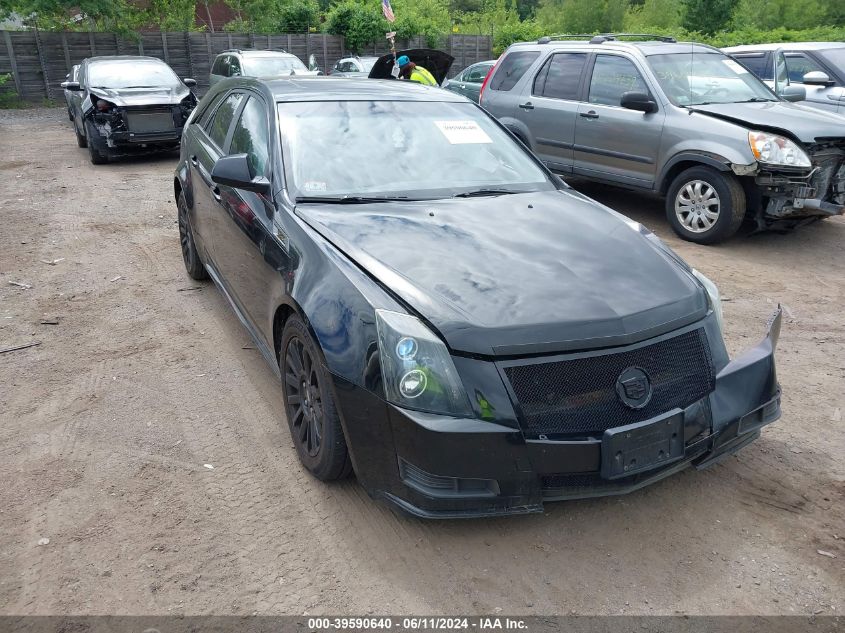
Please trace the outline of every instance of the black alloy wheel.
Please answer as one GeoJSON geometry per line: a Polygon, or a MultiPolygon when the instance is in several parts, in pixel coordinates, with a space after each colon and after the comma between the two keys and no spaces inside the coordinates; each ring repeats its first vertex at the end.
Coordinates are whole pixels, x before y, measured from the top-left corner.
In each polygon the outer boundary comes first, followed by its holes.
{"type": "Polygon", "coordinates": [[[323,366],[323,358],[306,325],[299,316],[294,315],[289,318],[284,327],[279,356],[279,365],[282,373],[285,410],[291,435],[301,462],[317,478],[324,481],[345,478],[352,470],[348,449],[329,383],[328,373],[323,366]]]}
{"type": "Polygon", "coordinates": [[[178,224],[181,249],[186,270],[192,279],[200,281],[208,278],[208,274],[201,260],[200,260],[189,219],[187,205],[184,192],[181,192],[177,201],[178,217],[178,224]]]}

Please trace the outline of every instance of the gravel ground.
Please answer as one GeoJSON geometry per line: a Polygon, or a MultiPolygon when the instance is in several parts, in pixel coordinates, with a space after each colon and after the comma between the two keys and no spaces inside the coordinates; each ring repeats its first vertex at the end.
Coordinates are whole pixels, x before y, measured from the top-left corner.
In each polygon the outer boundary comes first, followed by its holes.
{"type": "Polygon", "coordinates": [[[174,157],[148,158],[95,167],[77,147],[62,109],[0,112],[0,348],[37,341],[40,345],[0,356],[0,614],[288,614],[365,613],[660,614],[839,614],[845,607],[845,241],[845,219],[835,218],[787,235],[741,236],[719,247],[700,247],[676,240],[663,217],[659,199],[583,184],[582,190],[652,228],[685,258],[720,284],[725,300],[726,338],[731,354],[757,342],[776,303],[784,303],[786,315],[778,352],[784,416],[753,445],[706,472],[687,472],[626,497],[548,504],[544,515],[460,522],[426,522],[408,518],[367,497],[353,479],[333,486],[317,483],[299,465],[286,428],[279,385],[216,288],[188,280],[181,261],[171,183],[174,157]]]}

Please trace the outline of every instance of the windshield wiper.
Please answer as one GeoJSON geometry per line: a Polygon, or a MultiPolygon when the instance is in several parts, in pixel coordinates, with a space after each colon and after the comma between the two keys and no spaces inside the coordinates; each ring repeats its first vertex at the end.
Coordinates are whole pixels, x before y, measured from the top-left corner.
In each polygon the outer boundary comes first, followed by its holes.
{"type": "Polygon", "coordinates": [[[488,196],[509,195],[509,194],[528,193],[525,191],[520,191],[504,189],[498,189],[488,188],[486,189],[482,189],[472,190],[455,194],[451,197],[458,198],[464,198],[488,196]]]}
{"type": "Polygon", "coordinates": [[[767,102],[773,102],[777,100],[766,98],[757,97],[753,97],[746,100],[737,101],[733,103],[746,103],[767,102]]]}
{"type": "Polygon", "coordinates": [[[340,196],[336,197],[328,196],[304,196],[295,198],[295,202],[300,203],[335,204],[353,204],[380,203],[402,201],[409,201],[410,199],[405,196],[382,197],[374,196],[340,196]]]}

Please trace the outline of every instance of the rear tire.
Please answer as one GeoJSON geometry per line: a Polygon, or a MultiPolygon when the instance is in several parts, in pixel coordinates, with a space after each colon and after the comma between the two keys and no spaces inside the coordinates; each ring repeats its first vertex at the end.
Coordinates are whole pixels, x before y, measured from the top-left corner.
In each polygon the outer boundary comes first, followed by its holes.
{"type": "Polygon", "coordinates": [[[352,470],[348,449],[330,386],[328,373],[325,369],[322,354],[301,318],[293,314],[286,322],[283,332],[278,361],[281,370],[285,411],[289,427],[300,461],[318,480],[327,481],[345,478],[352,470]]]}
{"type": "Polygon", "coordinates": [[[185,267],[188,274],[192,279],[199,281],[208,279],[208,274],[206,269],[199,256],[188,214],[188,210],[184,192],[181,192],[177,201],[178,219],[178,225],[179,229],[181,250],[185,267]]]}
{"type": "Polygon", "coordinates": [[[742,185],[732,173],[720,172],[707,166],[694,166],[680,173],[673,181],[667,193],[665,208],[668,221],[677,234],[683,239],[702,244],[714,244],[728,239],[738,231],[746,212],[746,197],[742,185]]]}
{"type": "Polygon", "coordinates": [[[85,127],[90,160],[93,165],[100,165],[108,163],[109,159],[108,154],[95,146],[97,144],[91,141],[99,137],[90,123],[86,122],[85,127]]]}

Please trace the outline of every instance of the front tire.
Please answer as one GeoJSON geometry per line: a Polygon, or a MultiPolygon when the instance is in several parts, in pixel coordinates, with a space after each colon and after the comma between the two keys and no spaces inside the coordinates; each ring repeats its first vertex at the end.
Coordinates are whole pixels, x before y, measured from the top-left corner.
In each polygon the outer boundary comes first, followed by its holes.
{"type": "Polygon", "coordinates": [[[85,127],[90,160],[93,165],[100,165],[108,163],[108,154],[97,147],[93,139],[97,139],[99,136],[90,123],[86,122],[85,127]]]}
{"type": "Polygon", "coordinates": [[[746,212],[746,199],[744,191],[738,179],[732,174],[718,171],[709,167],[695,166],[680,173],[673,181],[668,190],[666,201],[666,213],[668,221],[677,234],[686,240],[702,244],[714,244],[728,239],[738,231],[746,212]]]}
{"type": "Polygon", "coordinates": [[[208,274],[206,269],[199,256],[188,214],[188,210],[184,192],[180,192],[177,202],[178,218],[178,225],[179,229],[181,250],[185,267],[188,274],[194,280],[201,281],[208,278],[208,274]]]}
{"type": "Polygon", "coordinates": [[[278,361],[281,369],[285,410],[290,430],[300,461],[318,480],[329,481],[344,478],[351,472],[351,463],[347,446],[320,351],[301,318],[293,314],[287,321],[284,327],[278,361]]]}

